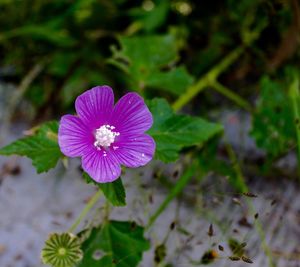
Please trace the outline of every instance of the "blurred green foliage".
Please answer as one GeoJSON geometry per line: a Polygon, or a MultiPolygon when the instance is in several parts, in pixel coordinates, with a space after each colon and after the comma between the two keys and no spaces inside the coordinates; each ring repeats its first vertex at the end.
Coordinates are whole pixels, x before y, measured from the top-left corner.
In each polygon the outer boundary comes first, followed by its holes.
{"type": "Polygon", "coordinates": [[[258,100],[256,112],[254,113],[252,135],[257,140],[257,145],[265,149],[273,157],[277,157],[284,154],[296,145],[296,130],[294,124],[294,119],[291,102],[288,93],[288,85],[281,84],[275,81],[270,80],[268,77],[263,77],[261,81],[261,93],[258,100]]]}
{"type": "MultiPolygon", "coordinates": [[[[33,108],[32,124],[55,118],[67,112],[73,112],[73,102],[78,95],[93,86],[106,84],[114,88],[117,98],[127,91],[136,91],[145,97],[154,118],[154,125],[149,131],[157,143],[155,158],[167,162],[178,160],[181,152],[187,152],[182,162],[186,167],[182,175],[159,208],[150,219],[148,226],[154,223],[170,202],[182,192],[188,182],[194,177],[199,183],[203,176],[213,171],[228,179],[238,192],[248,192],[243,176],[243,163],[229,143],[219,138],[224,128],[219,123],[207,122],[215,110],[221,114],[226,109],[238,109],[251,116],[252,126],[249,134],[264,151],[264,161],[272,162],[294,150],[297,146],[300,161],[299,98],[299,59],[300,5],[298,0],[217,0],[213,1],[177,0],[36,0],[29,1],[11,0],[0,0],[0,81],[15,83],[33,108]],[[25,82],[31,72],[38,64],[42,69],[29,82],[25,82]],[[179,109],[191,115],[176,114],[179,109]]],[[[92,228],[82,247],[85,256],[79,266],[137,266],[145,250],[149,249],[149,243],[143,236],[144,229],[134,223],[110,221],[106,220],[99,226],[92,228]]],[[[31,136],[19,140],[1,149],[0,153],[5,155],[18,154],[30,157],[38,172],[47,171],[55,166],[62,155],[57,144],[56,136],[58,123],[50,122],[33,131],[31,136]]],[[[99,186],[108,200],[115,206],[126,205],[126,193],[120,179],[113,183],[99,186]]],[[[235,240],[229,240],[233,256],[243,256],[244,247],[235,240]]],[[[165,258],[164,246],[157,247],[158,262],[165,258]]],[[[215,259],[209,250],[202,258],[204,264],[215,259]]],[[[255,168],[262,167],[257,160],[255,168]]]]}
{"type": "MultiPolygon", "coordinates": [[[[224,1],[168,0],[113,0],[44,0],[25,1],[13,0],[0,0],[0,80],[19,84],[37,64],[42,64],[43,70],[33,81],[25,91],[25,96],[34,108],[34,122],[40,122],[50,118],[57,118],[62,114],[73,109],[73,101],[80,93],[95,85],[108,84],[114,88],[118,97],[127,91],[137,91],[146,98],[163,97],[169,102],[174,102],[183,97],[188,99],[185,109],[195,115],[207,116],[211,110],[226,108],[252,107],[253,125],[251,132],[257,143],[274,160],[297,146],[295,107],[291,109],[291,103],[296,103],[288,93],[291,82],[287,66],[294,69],[299,77],[299,35],[300,29],[299,2],[295,0],[228,0],[224,1]],[[221,67],[216,82],[200,79],[217,66],[221,67]],[[225,65],[219,63],[235,50],[237,56],[225,65]],[[198,92],[194,95],[187,95],[193,90],[198,92]],[[194,90],[197,86],[201,86],[201,90],[194,90]],[[199,92],[205,89],[205,93],[199,92]]],[[[176,159],[181,148],[193,145],[206,138],[201,129],[207,128],[199,123],[182,121],[183,124],[189,124],[197,133],[184,133],[189,140],[179,140],[184,132],[172,128],[173,133],[163,137],[161,133],[155,133],[155,128],[160,122],[156,121],[152,133],[158,143],[164,138],[170,141],[165,148],[158,146],[157,158],[167,161],[176,159]]],[[[231,173],[221,160],[220,174],[231,173]]],[[[182,120],[182,116],[170,115],[175,120],[182,120]]],[[[160,110],[170,109],[163,105],[156,108],[160,110]]],[[[164,119],[164,126],[167,120],[172,124],[172,119],[164,119]]],[[[209,163],[204,165],[208,172],[209,163]]]]}

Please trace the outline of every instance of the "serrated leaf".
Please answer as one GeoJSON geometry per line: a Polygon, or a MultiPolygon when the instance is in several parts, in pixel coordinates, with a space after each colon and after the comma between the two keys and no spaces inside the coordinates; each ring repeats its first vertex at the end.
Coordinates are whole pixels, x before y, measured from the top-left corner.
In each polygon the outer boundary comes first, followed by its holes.
{"type": "Polygon", "coordinates": [[[83,243],[82,248],[84,255],[82,262],[77,267],[81,267],[91,266],[96,267],[111,267],[115,266],[122,267],[136,267],[141,260],[143,252],[149,249],[150,246],[148,241],[143,237],[144,229],[133,222],[110,221],[99,227],[92,230],[88,239],[83,243]]]}
{"type": "Polygon", "coordinates": [[[202,144],[218,133],[222,132],[223,128],[221,125],[214,123],[207,122],[207,121],[198,117],[194,117],[186,115],[175,115],[166,100],[162,99],[155,99],[149,102],[149,106],[154,118],[154,123],[152,127],[149,131],[149,134],[156,140],[156,152],[155,157],[165,162],[169,162],[174,161],[178,158],[180,150],[185,147],[202,144]]]}
{"type": "Polygon", "coordinates": [[[36,131],[34,135],[23,138],[16,141],[0,149],[0,155],[12,155],[14,154],[29,157],[36,168],[38,173],[45,172],[52,168],[56,166],[57,162],[62,155],[57,142],[58,122],[52,121],[53,122],[48,122],[40,126],[36,131]]]}
{"type": "Polygon", "coordinates": [[[88,174],[84,172],[83,174],[83,178],[85,179],[87,183],[92,183],[100,188],[106,198],[112,205],[117,206],[126,206],[126,193],[121,178],[119,178],[113,182],[109,183],[98,183],[93,180],[88,174]]]}
{"type": "Polygon", "coordinates": [[[268,77],[264,77],[261,82],[261,94],[253,118],[253,122],[251,134],[255,139],[258,146],[266,150],[271,157],[276,157],[286,152],[296,144],[296,132],[293,122],[293,114],[291,102],[282,85],[269,79],[268,77]]]}
{"type": "Polygon", "coordinates": [[[129,74],[134,87],[135,86],[141,89],[145,87],[162,89],[175,95],[179,95],[184,92],[186,88],[194,82],[194,79],[183,66],[176,67],[174,64],[178,59],[178,50],[174,36],[170,35],[147,35],[149,36],[129,37],[121,37],[119,39],[122,49],[113,51],[113,58],[109,60],[111,63],[120,68],[129,74]]]}

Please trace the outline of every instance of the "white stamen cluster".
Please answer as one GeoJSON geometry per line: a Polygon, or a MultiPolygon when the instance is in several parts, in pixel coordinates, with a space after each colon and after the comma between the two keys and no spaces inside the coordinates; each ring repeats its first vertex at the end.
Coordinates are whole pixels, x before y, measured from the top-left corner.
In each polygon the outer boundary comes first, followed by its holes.
{"type": "Polygon", "coordinates": [[[102,125],[100,128],[96,129],[95,133],[95,137],[96,141],[95,140],[94,145],[96,148],[100,150],[102,146],[103,147],[105,148],[110,146],[115,140],[115,137],[120,135],[120,133],[118,132],[113,132],[112,130],[116,129],[115,128],[114,126],[108,125],[102,125]]]}

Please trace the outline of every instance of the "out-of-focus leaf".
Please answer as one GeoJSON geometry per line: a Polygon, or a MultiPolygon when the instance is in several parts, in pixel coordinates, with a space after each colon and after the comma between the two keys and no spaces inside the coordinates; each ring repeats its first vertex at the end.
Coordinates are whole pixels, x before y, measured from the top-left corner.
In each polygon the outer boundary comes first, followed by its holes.
{"type": "Polygon", "coordinates": [[[185,115],[175,115],[166,100],[162,99],[154,99],[149,104],[149,106],[154,118],[154,123],[148,134],[152,135],[156,142],[156,152],[155,157],[165,162],[169,162],[174,161],[178,158],[178,154],[181,149],[185,147],[202,144],[218,133],[222,132],[223,128],[221,125],[214,123],[207,122],[207,121],[198,117],[193,117],[185,115]]]}
{"type": "Polygon", "coordinates": [[[112,205],[117,206],[125,206],[126,204],[126,193],[121,178],[119,178],[115,181],[110,183],[98,183],[93,180],[88,174],[84,172],[83,177],[87,183],[92,183],[100,188],[109,202],[111,202],[112,205]]]}
{"type": "Polygon", "coordinates": [[[175,38],[171,35],[166,35],[162,36],[153,36],[131,37],[122,37],[119,39],[122,49],[113,51],[114,53],[113,58],[109,61],[129,74],[135,87],[142,89],[146,87],[153,87],[165,90],[176,95],[183,93],[188,86],[192,84],[194,80],[192,76],[188,73],[184,67],[176,67],[174,65],[178,59],[178,50],[175,38]]]}
{"type": "Polygon", "coordinates": [[[27,25],[23,27],[22,27],[6,32],[1,33],[0,38],[0,42],[2,38],[3,40],[15,37],[24,37],[24,36],[32,38],[34,40],[40,40],[47,41],[53,44],[64,47],[73,46],[75,43],[75,41],[66,31],[58,29],[51,29],[53,28],[46,26],[48,25],[27,25]]]}
{"type": "Polygon", "coordinates": [[[160,0],[152,2],[150,1],[145,1],[143,6],[141,8],[137,8],[133,9],[130,13],[137,21],[141,23],[144,30],[148,32],[150,32],[161,26],[164,22],[167,16],[170,6],[169,0],[165,0],[161,1],[160,0]]]}
{"type": "Polygon", "coordinates": [[[108,84],[109,82],[102,75],[98,70],[91,70],[86,66],[79,66],[67,80],[61,91],[61,93],[64,105],[67,106],[71,104],[75,99],[75,98],[88,88],[101,84],[108,84]]]}
{"type": "Polygon", "coordinates": [[[42,125],[37,129],[35,134],[31,136],[20,139],[0,149],[0,155],[10,155],[15,154],[29,157],[36,168],[38,173],[45,172],[52,168],[56,166],[57,162],[62,155],[57,142],[58,122],[52,121],[53,122],[48,122],[42,125]]]}
{"type": "Polygon", "coordinates": [[[84,255],[82,262],[77,267],[81,267],[91,266],[96,267],[111,267],[115,266],[122,267],[136,267],[141,260],[143,252],[149,249],[150,246],[148,241],[143,237],[144,229],[136,224],[135,222],[130,222],[110,221],[99,227],[92,230],[88,239],[83,243],[82,248],[84,255]]]}
{"type": "Polygon", "coordinates": [[[66,75],[67,75],[68,72],[71,66],[78,58],[78,54],[70,53],[63,51],[65,52],[59,52],[55,54],[54,54],[48,67],[48,72],[56,76],[62,77],[66,75]]]}
{"type": "Polygon", "coordinates": [[[293,124],[293,112],[291,102],[288,96],[287,92],[285,92],[282,85],[269,79],[268,77],[264,77],[261,82],[261,94],[253,118],[253,124],[251,134],[255,139],[258,146],[266,150],[270,156],[276,157],[286,152],[296,144],[296,135],[295,128],[293,124]]]}
{"type": "Polygon", "coordinates": [[[194,80],[194,79],[187,71],[185,67],[181,66],[180,67],[170,70],[172,71],[165,72],[161,72],[149,77],[147,81],[146,85],[150,87],[159,88],[163,89],[175,95],[180,95],[184,93],[186,88],[192,84],[193,84],[194,80]]]}

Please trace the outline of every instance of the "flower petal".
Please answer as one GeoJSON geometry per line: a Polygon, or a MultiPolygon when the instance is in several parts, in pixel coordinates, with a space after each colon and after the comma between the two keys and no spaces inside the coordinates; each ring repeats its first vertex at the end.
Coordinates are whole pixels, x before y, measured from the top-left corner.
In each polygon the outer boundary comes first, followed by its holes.
{"type": "Polygon", "coordinates": [[[85,172],[87,172],[96,182],[101,183],[113,182],[115,180],[119,177],[121,173],[121,169],[120,165],[118,161],[115,157],[113,153],[111,153],[107,152],[106,156],[104,156],[103,151],[99,151],[94,148],[92,148],[89,152],[83,155],[82,160],[82,166],[85,172]]]}
{"type": "Polygon", "coordinates": [[[155,150],[155,143],[152,137],[146,134],[141,134],[143,135],[124,136],[115,143],[113,147],[114,153],[118,159],[121,164],[132,168],[143,166],[147,164],[153,157],[155,150]]]}
{"type": "Polygon", "coordinates": [[[70,115],[64,115],[61,119],[58,132],[58,143],[63,154],[69,157],[77,157],[83,155],[85,150],[87,150],[93,142],[93,136],[81,119],[76,116],[70,115]]]}
{"type": "Polygon", "coordinates": [[[88,125],[93,128],[98,127],[106,123],[109,119],[112,112],[114,103],[114,99],[113,90],[108,86],[97,86],[85,92],[76,98],[75,105],[76,111],[79,117],[88,125]]]}
{"type": "Polygon", "coordinates": [[[111,120],[111,124],[116,127],[116,130],[122,134],[142,134],[152,126],[153,122],[152,114],[150,112],[148,108],[145,104],[143,98],[136,93],[128,93],[119,100],[115,106],[111,120]]]}

